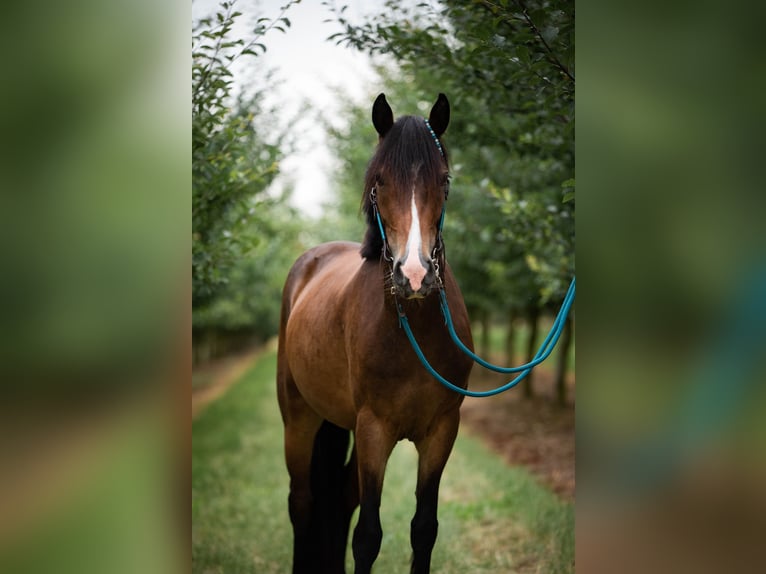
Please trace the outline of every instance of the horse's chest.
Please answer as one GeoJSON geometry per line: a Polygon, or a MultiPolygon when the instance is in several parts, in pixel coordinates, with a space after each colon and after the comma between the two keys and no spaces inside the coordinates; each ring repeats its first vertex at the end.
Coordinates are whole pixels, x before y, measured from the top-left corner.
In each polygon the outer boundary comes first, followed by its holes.
{"type": "Polygon", "coordinates": [[[428,433],[433,421],[449,410],[460,408],[461,396],[448,391],[411,362],[403,362],[401,356],[382,361],[378,358],[360,361],[352,370],[351,383],[356,410],[369,409],[376,414],[378,418],[386,420],[398,437],[415,439],[428,433]]]}

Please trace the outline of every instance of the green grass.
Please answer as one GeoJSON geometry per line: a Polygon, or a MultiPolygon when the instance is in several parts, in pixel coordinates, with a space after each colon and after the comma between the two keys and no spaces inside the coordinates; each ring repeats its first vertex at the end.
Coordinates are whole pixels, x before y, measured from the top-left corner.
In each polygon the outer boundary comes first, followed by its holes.
{"type": "MultiPolygon", "coordinates": [[[[292,538],[287,509],[288,476],[283,463],[282,426],[275,394],[275,355],[269,352],[226,395],[213,404],[193,423],[192,506],[192,543],[193,573],[274,573],[290,572],[292,538]]],[[[513,572],[552,574],[574,572],[574,508],[540,486],[521,468],[510,468],[475,439],[461,432],[442,480],[439,512],[440,530],[433,556],[432,571],[436,573],[513,572]]],[[[410,442],[401,442],[393,452],[386,474],[381,511],[384,538],[375,570],[379,574],[409,571],[409,525],[415,506],[415,474],[417,454],[410,442]]],[[[350,548],[346,568],[353,571],[350,548]]]]}

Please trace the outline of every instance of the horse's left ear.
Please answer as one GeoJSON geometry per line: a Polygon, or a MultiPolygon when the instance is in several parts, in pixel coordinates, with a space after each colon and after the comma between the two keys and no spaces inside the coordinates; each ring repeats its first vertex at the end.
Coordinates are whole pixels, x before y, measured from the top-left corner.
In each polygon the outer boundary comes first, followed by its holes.
{"type": "Polygon", "coordinates": [[[385,96],[382,92],[376,99],[373,105],[372,114],[373,125],[382,139],[394,124],[393,111],[386,100],[385,96]]]}
{"type": "Polygon", "coordinates": [[[449,123],[450,115],[450,108],[448,100],[445,94],[439,93],[437,100],[433,106],[429,116],[429,122],[437,137],[440,137],[446,130],[449,123]]]}

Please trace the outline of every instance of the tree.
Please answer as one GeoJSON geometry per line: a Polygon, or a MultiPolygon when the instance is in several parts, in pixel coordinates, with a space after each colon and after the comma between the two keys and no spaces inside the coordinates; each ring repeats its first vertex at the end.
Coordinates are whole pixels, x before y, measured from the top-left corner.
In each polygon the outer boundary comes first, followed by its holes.
{"type": "Polygon", "coordinates": [[[298,215],[286,205],[285,196],[275,198],[265,192],[278,172],[278,163],[289,146],[287,139],[272,123],[276,113],[263,107],[263,96],[269,85],[269,71],[259,70],[261,82],[252,92],[236,95],[232,65],[241,57],[256,62],[266,48],[262,37],[273,28],[284,32],[291,24],[285,12],[300,0],[289,1],[275,19],[258,18],[249,41],[231,38],[234,24],[242,14],[235,9],[236,0],[223,0],[214,16],[202,19],[193,27],[192,98],[192,297],[195,355],[208,358],[231,351],[235,347],[254,338],[265,339],[277,331],[281,283],[298,248],[296,243],[298,215]]]}
{"type": "Polygon", "coordinates": [[[219,288],[227,282],[230,269],[238,257],[250,250],[258,239],[258,224],[268,218],[261,212],[265,204],[258,200],[278,172],[278,161],[283,154],[284,137],[275,134],[262,107],[264,85],[250,95],[233,96],[234,80],[231,65],[241,57],[257,58],[267,47],[260,41],[270,29],[284,30],[290,22],[283,14],[295,1],[288,3],[276,19],[259,18],[249,42],[231,38],[232,27],[242,14],[235,10],[236,0],[223,0],[215,16],[201,19],[193,28],[192,95],[192,254],[193,306],[200,306],[212,300],[219,288]]]}

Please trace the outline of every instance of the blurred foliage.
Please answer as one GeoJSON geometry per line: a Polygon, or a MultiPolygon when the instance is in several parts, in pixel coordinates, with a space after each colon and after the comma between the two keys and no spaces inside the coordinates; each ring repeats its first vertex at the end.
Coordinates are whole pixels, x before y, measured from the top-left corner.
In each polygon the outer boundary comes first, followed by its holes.
{"type": "Polygon", "coordinates": [[[578,374],[589,382],[577,395],[578,569],[589,572],[666,573],[759,572],[766,503],[764,495],[766,424],[764,273],[766,195],[763,191],[762,159],[766,77],[760,72],[765,45],[761,26],[766,5],[748,3],[642,4],[603,3],[580,13],[578,59],[587,75],[578,92],[578,182],[588,186],[578,223],[578,250],[587,256],[581,259],[579,305],[588,342],[578,354],[578,374]]]}
{"type": "Polygon", "coordinates": [[[289,267],[302,249],[299,239],[302,222],[291,208],[279,202],[268,203],[269,219],[259,223],[258,232],[261,236],[269,239],[256,242],[250,252],[231,267],[226,284],[219,289],[215,297],[206,305],[193,310],[193,323],[195,331],[210,329],[221,329],[238,332],[247,331],[259,340],[266,340],[278,332],[281,292],[289,267]]]}
{"type": "Polygon", "coordinates": [[[4,267],[0,284],[0,380],[16,393],[37,397],[42,388],[76,394],[68,385],[108,392],[134,384],[148,366],[156,364],[172,343],[171,325],[157,325],[157,317],[175,318],[183,312],[179,304],[170,314],[166,309],[181,301],[188,233],[188,149],[180,151],[188,142],[188,108],[178,108],[175,97],[186,85],[179,82],[168,47],[176,37],[172,7],[160,7],[149,18],[142,5],[103,6],[90,0],[78,1],[69,6],[51,5],[44,10],[18,5],[3,17],[2,47],[5,53],[17,52],[17,57],[5,67],[0,109],[0,128],[3,144],[0,162],[0,255],[4,267]]]}
{"type": "Polygon", "coordinates": [[[190,209],[188,4],[164,3],[76,1],[7,5],[0,23],[2,52],[15,55],[4,64],[0,116],[3,145],[0,164],[0,258],[3,267],[0,295],[0,571],[21,574],[171,573],[185,571],[186,536],[176,535],[181,498],[176,484],[186,441],[176,440],[187,423],[188,401],[175,391],[176,374],[186,368],[184,318],[187,314],[190,209]]]}
{"type": "Polygon", "coordinates": [[[222,1],[214,16],[202,18],[194,25],[192,41],[192,233],[193,325],[196,333],[204,329],[249,330],[259,338],[267,338],[277,330],[281,283],[294,254],[290,247],[290,239],[298,234],[286,231],[297,216],[285,205],[285,195],[276,199],[265,192],[278,173],[279,161],[289,149],[290,141],[275,126],[276,110],[263,108],[263,96],[270,87],[270,74],[260,66],[253,75],[260,80],[251,93],[234,96],[235,79],[231,67],[239,58],[246,57],[255,62],[266,50],[264,35],[272,29],[284,32],[291,22],[284,14],[296,1],[285,4],[276,18],[257,18],[249,40],[232,37],[232,30],[242,13],[236,10],[236,1],[222,1]]]}
{"type": "MultiPolygon", "coordinates": [[[[479,311],[501,311],[503,307],[521,311],[547,303],[558,304],[574,272],[574,8],[572,2],[476,2],[406,3],[387,1],[383,11],[362,24],[353,23],[345,16],[346,8],[326,3],[344,30],[330,37],[339,43],[394,59],[400,67],[396,76],[381,72],[381,84],[396,112],[426,114],[438,91],[447,92],[454,113],[444,141],[451,150],[453,183],[445,222],[450,262],[460,278],[468,306],[479,311]]],[[[341,140],[362,141],[357,121],[369,123],[366,109],[350,113],[351,127],[341,134],[334,134],[333,142],[343,160],[339,185],[345,189],[353,178],[358,183],[375,136],[368,125],[367,156],[341,140]]],[[[362,190],[356,189],[357,203],[362,190]]]]}
{"type": "Polygon", "coordinates": [[[338,108],[342,110],[337,125],[325,117],[321,118],[335,162],[332,168],[332,181],[335,192],[331,200],[324,205],[321,221],[317,228],[317,238],[321,241],[341,240],[361,241],[365,230],[364,218],[361,214],[361,204],[365,171],[378,137],[370,121],[371,99],[370,106],[357,105],[345,94],[338,90],[335,96],[343,103],[338,108]]]}

